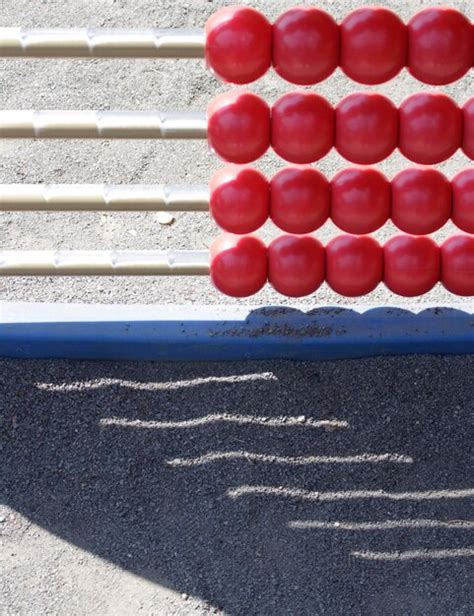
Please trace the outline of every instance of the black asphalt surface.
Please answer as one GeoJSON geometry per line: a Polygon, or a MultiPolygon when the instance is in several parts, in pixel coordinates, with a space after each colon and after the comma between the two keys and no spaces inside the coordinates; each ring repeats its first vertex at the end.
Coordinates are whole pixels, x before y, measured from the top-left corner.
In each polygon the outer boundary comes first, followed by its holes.
{"type": "Polygon", "coordinates": [[[428,356],[315,363],[134,364],[2,361],[0,457],[2,499],[13,510],[58,537],[161,586],[206,602],[205,607],[173,612],[157,609],[150,613],[189,613],[330,615],[468,615],[473,613],[472,559],[474,552],[472,501],[472,429],[474,357],[442,357],[428,356]]]}

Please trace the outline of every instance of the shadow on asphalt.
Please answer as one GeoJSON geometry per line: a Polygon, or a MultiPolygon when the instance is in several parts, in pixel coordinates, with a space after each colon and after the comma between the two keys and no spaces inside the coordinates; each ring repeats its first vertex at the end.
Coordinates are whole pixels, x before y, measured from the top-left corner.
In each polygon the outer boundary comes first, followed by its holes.
{"type": "Polygon", "coordinates": [[[0,361],[0,433],[1,493],[3,502],[56,535],[156,583],[205,600],[229,614],[313,615],[472,614],[474,599],[470,573],[474,552],[472,502],[472,430],[474,357],[425,356],[318,363],[257,362],[213,364],[124,364],[57,361],[0,361]]]}

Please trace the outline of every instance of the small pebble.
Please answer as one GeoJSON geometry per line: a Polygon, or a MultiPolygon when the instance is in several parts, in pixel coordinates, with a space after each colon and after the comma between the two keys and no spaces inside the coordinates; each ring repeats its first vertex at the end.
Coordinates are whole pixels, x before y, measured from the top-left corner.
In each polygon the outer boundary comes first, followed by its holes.
{"type": "Polygon", "coordinates": [[[175,219],[170,213],[166,212],[158,212],[156,216],[158,222],[162,225],[170,225],[174,223],[175,219]]]}

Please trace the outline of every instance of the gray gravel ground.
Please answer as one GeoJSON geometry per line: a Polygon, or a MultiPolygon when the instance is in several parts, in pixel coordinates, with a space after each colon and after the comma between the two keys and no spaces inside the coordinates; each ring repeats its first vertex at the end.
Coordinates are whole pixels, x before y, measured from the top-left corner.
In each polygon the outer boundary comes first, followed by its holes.
{"type": "MultiPolygon", "coordinates": [[[[123,614],[336,615],[466,615],[474,613],[472,582],[472,465],[473,357],[410,357],[320,363],[136,364],[0,361],[0,613],[9,615],[64,614],[123,614]]],[[[0,60],[0,108],[87,109],[204,109],[212,95],[225,90],[197,61],[116,61],[0,60]]],[[[208,151],[205,143],[74,141],[0,141],[0,182],[205,183],[220,164],[208,151]]],[[[206,215],[179,214],[173,226],[161,226],[153,214],[44,214],[0,215],[1,245],[5,248],[205,248],[217,231],[206,215]]],[[[0,26],[197,26],[225,2],[144,0],[3,0],[0,6],[0,26]]],[[[84,279],[0,280],[0,299],[46,301],[211,303],[234,302],[218,295],[205,279],[84,279]]],[[[338,71],[317,89],[334,102],[357,87],[338,71]]],[[[398,102],[421,86],[406,73],[378,89],[398,102]]],[[[272,101],[292,87],[270,74],[250,88],[272,101]]],[[[461,102],[473,93],[472,74],[443,90],[461,102]]],[[[430,1],[381,2],[407,18],[430,1]]],[[[295,2],[288,0],[251,2],[272,18],[295,2]]],[[[358,4],[348,0],[318,3],[340,19],[358,4]]],[[[305,303],[352,303],[324,288],[305,303]]],[[[372,303],[404,303],[381,287],[362,301],[372,303]]],[[[439,286],[422,300],[441,305],[456,299],[439,286]]],[[[318,166],[330,176],[345,163],[334,153],[318,166]]],[[[460,153],[440,168],[450,176],[469,162],[460,153]]],[[[262,304],[289,303],[268,288],[254,299],[262,304]]],[[[397,154],[381,166],[390,175],[409,164],[397,154]]],[[[270,153],[259,164],[269,174],[284,165],[270,153]]],[[[472,1],[449,1],[474,20],[472,1]]],[[[328,224],[319,235],[326,240],[335,230],[328,224]]],[[[382,239],[394,232],[389,224],[377,236],[382,239]]],[[[263,236],[270,237],[277,231],[268,224],[263,236]]],[[[439,239],[454,230],[448,227],[435,236],[439,239]]]]}

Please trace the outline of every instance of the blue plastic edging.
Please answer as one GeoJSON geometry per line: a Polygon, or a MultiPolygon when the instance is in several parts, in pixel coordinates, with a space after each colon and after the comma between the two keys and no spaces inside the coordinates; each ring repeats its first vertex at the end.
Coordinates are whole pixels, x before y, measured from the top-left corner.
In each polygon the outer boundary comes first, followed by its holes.
{"type": "Polygon", "coordinates": [[[60,358],[126,360],[207,360],[278,359],[317,360],[420,353],[462,354],[474,352],[474,312],[472,303],[455,306],[435,307],[423,306],[407,307],[316,307],[310,310],[305,306],[296,307],[202,306],[173,306],[42,304],[0,302],[0,356],[14,358],[60,358]]]}

